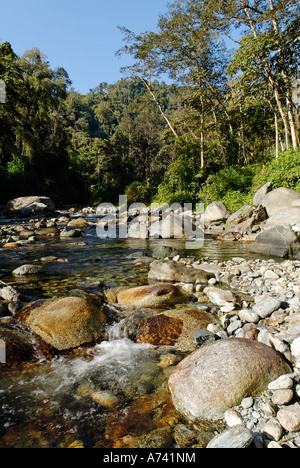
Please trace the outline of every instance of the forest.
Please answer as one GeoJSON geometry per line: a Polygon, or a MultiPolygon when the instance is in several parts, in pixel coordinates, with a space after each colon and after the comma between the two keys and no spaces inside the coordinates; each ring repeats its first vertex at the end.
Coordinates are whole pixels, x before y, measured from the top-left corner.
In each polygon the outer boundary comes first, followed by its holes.
{"type": "Polygon", "coordinates": [[[300,55],[300,12],[298,0],[177,0],[169,4],[167,12],[159,17],[155,32],[135,33],[123,27],[124,47],[115,54],[127,54],[129,66],[123,70],[124,78],[113,84],[101,83],[85,95],[75,91],[65,68],[52,69],[46,55],[35,47],[18,57],[8,42],[0,43],[0,78],[6,86],[6,103],[0,103],[0,203],[4,204],[11,198],[28,195],[48,195],[58,204],[98,204],[104,202],[117,202],[120,194],[126,193],[131,202],[206,203],[221,199],[232,210],[247,202],[256,188],[268,181],[300,191],[299,107],[300,101],[299,61],[300,55]]]}

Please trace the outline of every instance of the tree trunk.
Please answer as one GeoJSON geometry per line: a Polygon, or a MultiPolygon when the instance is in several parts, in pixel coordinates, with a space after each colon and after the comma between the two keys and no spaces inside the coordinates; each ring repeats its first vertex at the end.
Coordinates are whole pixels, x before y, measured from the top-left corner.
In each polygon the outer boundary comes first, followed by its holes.
{"type": "Polygon", "coordinates": [[[158,107],[162,115],[176,139],[180,138],[169,120],[163,110],[152,89],[152,87],[151,85],[146,79],[142,78],[141,80],[145,85],[152,98],[158,107]]]}

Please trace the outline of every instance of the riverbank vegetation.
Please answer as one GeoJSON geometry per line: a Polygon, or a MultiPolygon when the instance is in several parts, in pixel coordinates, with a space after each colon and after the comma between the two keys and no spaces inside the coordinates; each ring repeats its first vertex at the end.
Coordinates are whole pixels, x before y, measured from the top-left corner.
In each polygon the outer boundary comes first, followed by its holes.
{"type": "Polygon", "coordinates": [[[124,48],[117,53],[128,54],[130,66],[124,72],[124,78],[114,84],[102,83],[84,96],[74,90],[67,72],[62,68],[52,69],[45,55],[35,48],[18,57],[8,42],[0,44],[0,79],[6,83],[6,104],[0,104],[0,203],[21,195],[47,195],[58,203],[84,203],[117,202],[119,194],[126,193],[132,202],[205,202],[222,200],[232,211],[251,199],[252,194],[265,182],[272,181],[276,185],[300,190],[299,109],[298,83],[300,47],[299,32],[300,20],[298,0],[234,0],[214,2],[206,0],[179,0],[169,5],[167,13],[159,17],[156,31],[136,34],[124,28],[124,48]]]}

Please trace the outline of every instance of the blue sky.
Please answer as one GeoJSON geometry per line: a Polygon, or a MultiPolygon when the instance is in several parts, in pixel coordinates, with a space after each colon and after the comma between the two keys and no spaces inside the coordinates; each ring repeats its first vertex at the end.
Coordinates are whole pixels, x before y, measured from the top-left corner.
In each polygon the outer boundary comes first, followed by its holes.
{"type": "Polygon", "coordinates": [[[129,57],[119,59],[113,54],[123,46],[122,36],[117,27],[124,26],[136,32],[142,32],[155,29],[159,14],[166,11],[168,0],[162,0],[19,0],[1,0],[1,12],[0,43],[7,41],[11,43],[14,50],[18,55],[22,55],[26,50],[37,47],[47,55],[52,68],[63,66],[69,74],[75,89],[84,94],[102,82],[114,83],[121,78],[120,67],[128,65],[129,57]]]}

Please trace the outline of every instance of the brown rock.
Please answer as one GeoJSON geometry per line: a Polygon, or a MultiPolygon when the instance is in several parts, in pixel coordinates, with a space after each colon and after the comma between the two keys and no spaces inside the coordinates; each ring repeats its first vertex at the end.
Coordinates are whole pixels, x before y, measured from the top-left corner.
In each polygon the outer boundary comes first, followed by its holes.
{"type": "Polygon", "coordinates": [[[86,298],[70,297],[66,298],[42,301],[38,301],[23,309],[15,315],[15,318],[26,324],[31,330],[42,338],[47,343],[58,350],[66,350],[77,347],[83,344],[92,342],[100,337],[102,332],[102,325],[106,319],[103,312],[86,298]]]}
{"type": "Polygon", "coordinates": [[[143,322],[139,329],[137,336],[137,343],[148,343],[154,345],[173,346],[181,335],[183,328],[183,320],[176,318],[168,317],[162,314],[155,317],[152,317],[143,322]]]}
{"type": "Polygon", "coordinates": [[[85,227],[89,225],[88,221],[84,218],[81,217],[79,218],[74,219],[68,223],[68,227],[85,227]]]}
{"type": "Polygon", "coordinates": [[[142,322],[139,328],[137,336],[137,343],[147,343],[159,346],[175,346],[176,350],[184,352],[192,351],[197,348],[196,342],[194,338],[194,331],[198,329],[206,329],[209,324],[216,323],[216,319],[211,315],[203,311],[200,311],[196,308],[189,308],[185,309],[179,309],[166,311],[156,316],[148,318],[142,322]]]}
{"type": "Polygon", "coordinates": [[[170,284],[156,284],[158,285],[145,286],[123,290],[117,294],[117,302],[122,305],[145,307],[145,308],[172,306],[181,303],[187,302],[190,296],[177,286],[170,284]]]}

